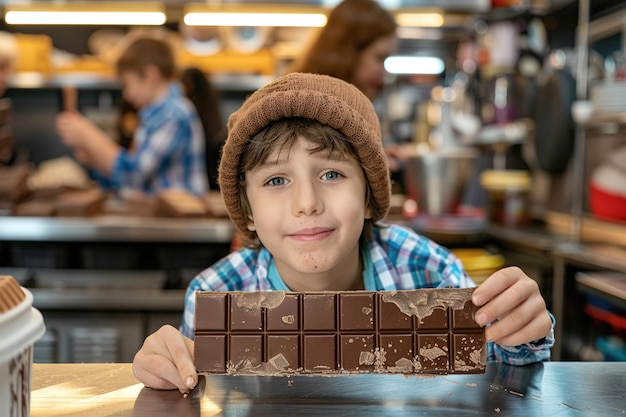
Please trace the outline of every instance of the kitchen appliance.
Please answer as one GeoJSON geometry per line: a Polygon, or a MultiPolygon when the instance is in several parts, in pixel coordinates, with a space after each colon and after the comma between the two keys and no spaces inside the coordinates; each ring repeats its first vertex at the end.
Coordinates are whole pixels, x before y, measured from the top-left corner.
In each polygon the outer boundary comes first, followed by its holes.
{"type": "Polygon", "coordinates": [[[464,190],[471,173],[472,163],[478,152],[472,148],[455,147],[446,149],[421,151],[415,148],[415,152],[407,158],[404,171],[404,177],[407,197],[417,202],[419,214],[436,215],[455,214],[461,201],[464,190]]]}

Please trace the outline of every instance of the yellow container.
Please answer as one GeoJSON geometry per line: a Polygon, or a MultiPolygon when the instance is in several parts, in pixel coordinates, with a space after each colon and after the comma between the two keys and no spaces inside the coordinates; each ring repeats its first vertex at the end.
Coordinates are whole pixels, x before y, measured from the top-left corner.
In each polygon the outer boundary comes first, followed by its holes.
{"type": "Polygon", "coordinates": [[[51,74],[53,68],[52,61],[53,42],[50,36],[43,34],[30,34],[16,33],[15,38],[18,49],[18,59],[16,68],[16,72],[36,72],[45,75],[51,74]]]}
{"type": "Polygon", "coordinates": [[[485,281],[489,276],[504,266],[505,260],[502,255],[492,253],[484,249],[476,248],[468,248],[466,249],[453,249],[452,253],[460,259],[466,271],[472,280],[478,285],[485,281]]]}
{"type": "Polygon", "coordinates": [[[530,221],[530,195],[531,179],[528,171],[514,170],[491,170],[483,172],[481,176],[481,185],[488,191],[489,199],[487,210],[487,218],[492,223],[504,226],[516,226],[527,225],[530,221]]]}

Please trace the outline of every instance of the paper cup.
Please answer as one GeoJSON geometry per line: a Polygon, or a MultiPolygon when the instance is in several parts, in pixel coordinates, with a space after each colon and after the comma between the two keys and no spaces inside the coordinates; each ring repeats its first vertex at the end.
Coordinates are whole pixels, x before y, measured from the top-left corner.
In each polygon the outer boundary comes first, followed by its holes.
{"type": "Polygon", "coordinates": [[[0,299],[2,303],[0,317],[0,417],[28,417],[30,412],[31,375],[33,356],[33,343],[44,334],[45,327],[42,315],[38,310],[32,307],[32,294],[27,289],[21,288],[12,277],[0,277],[0,281],[12,280],[15,284],[7,285],[0,285],[0,299]]]}

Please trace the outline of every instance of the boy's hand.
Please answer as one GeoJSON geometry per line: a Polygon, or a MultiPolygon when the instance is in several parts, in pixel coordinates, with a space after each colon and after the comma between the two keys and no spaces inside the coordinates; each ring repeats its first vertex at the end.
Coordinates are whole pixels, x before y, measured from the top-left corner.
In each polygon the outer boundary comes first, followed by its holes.
{"type": "Polygon", "coordinates": [[[492,323],[485,330],[487,341],[493,341],[501,345],[516,346],[546,337],[551,328],[551,321],[546,308],[545,302],[539,290],[538,284],[517,267],[509,267],[495,272],[474,291],[471,301],[480,308],[476,313],[475,318],[477,323],[482,326],[492,323]]]}
{"type": "Polygon", "coordinates": [[[88,119],[79,113],[74,111],[67,111],[59,114],[56,119],[56,131],[61,138],[63,143],[73,149],[76,159],[98,170],[102,173],[106,175],[110,174],[114,161],[122,148],[114,142],[101,130],[93,123],[88,119]]]}
{"type": "Polygon", "coordinates": [[[79,113],[74,111],[67,111],[59,114],[56,119],[56,129],[64,144],[72,148],[79,147],[98,129],[93,123],[79,113]]]}
{"type": "Polygon", "coordinates": [[[194,346],[194,342],[184,336],[172,326],[164,325],[157,331],[146,338],[143,345],[134,358],[132,367],[135,377],[148,387],[158,389],[178,389],[181,393],[186,393],[197,385],[197,375],[195,366],[192,358],[194,346]]]}

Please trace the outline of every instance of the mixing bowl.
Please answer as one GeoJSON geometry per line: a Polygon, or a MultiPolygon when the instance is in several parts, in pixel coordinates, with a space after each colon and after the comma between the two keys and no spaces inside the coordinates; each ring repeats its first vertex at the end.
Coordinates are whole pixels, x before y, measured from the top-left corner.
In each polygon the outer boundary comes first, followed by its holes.
{"type": "Polygon", "coordinates": [[[456,213],[472,171],[472,163],[478,154],[475,149],[459,147],[440,150],[434,150],[423,151],[415,148],[415,152],[406,152],[406,158],[404,170],[404,179],[407,198],[417,201],[419,214],[434,215],[454,214],[456,213]]]}

